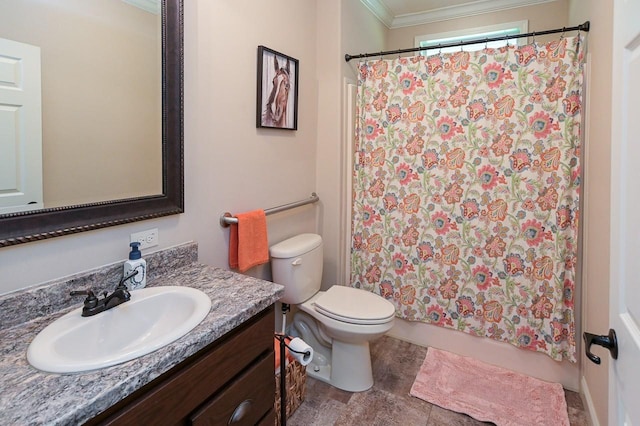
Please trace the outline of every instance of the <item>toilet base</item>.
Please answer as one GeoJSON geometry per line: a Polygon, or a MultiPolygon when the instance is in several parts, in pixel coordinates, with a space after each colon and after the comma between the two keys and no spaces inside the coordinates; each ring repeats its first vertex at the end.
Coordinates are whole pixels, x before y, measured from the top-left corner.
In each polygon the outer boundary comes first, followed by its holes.
{"type": "Polygon", "coordinates": [[[323,365],[321,364],[316,364],[315,362],[311,362],[306,368],[306,374],[310,377],[317,380],[324,382],[331,385],[330,375],[331,373],[331,366],[328,364],[323,365]]]}
{"type": "Polygon", "coordinates": [[[330,364],[321,360],[314,360],[307,367],[307,372],[308,376],[326,383],[343,390],[351,392],[361,392],[370,389],[374,383],[370,358],[370,354],[368,342],[363,345],[351,345],[333,340],[332,361],[330,364]],[[336,346],[340,347],[336,352],[336,346]]]}
{"type": "Polygon", "coordinates": [[[332,347],[332,362],[331,383],[335,386],[341,389],[353,392],[365,391],[369,389],[373,386],[373,380],[369,342],[353,344],[337,341],[334,339],[332,347]]]}
{"type": "Polygon", "coordinates": [[[331,347],[322,343],[318,336],[319,332],[317,323],[308,315],[299,311],[294,318],[294,328],[298,331],[297,335],[314,348],[314,358],[307,367],[307,374],[311,377],[329,384],[340,389],[351,392],[359,392],[369,390],[373,385],[373,380],[369,342],[348,343],[332,339],[331,347]]]}

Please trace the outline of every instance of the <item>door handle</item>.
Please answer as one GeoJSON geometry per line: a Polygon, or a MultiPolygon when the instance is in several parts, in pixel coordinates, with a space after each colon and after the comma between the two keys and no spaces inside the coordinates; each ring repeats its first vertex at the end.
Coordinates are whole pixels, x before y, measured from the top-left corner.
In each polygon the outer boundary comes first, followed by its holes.
{"type": "Polygon", "coordinates": [[[583,334],[583,338],[585,342],[585,351],[588,358],[596,364],[601,364],[601,358],[593,354],[592,354],[590,349],[592,344],[603,346],[609,350],[613,359],[618,359],[618,345],[615,330],[610,329],[608,335],[596,335],[585,332],[583,334]]]}

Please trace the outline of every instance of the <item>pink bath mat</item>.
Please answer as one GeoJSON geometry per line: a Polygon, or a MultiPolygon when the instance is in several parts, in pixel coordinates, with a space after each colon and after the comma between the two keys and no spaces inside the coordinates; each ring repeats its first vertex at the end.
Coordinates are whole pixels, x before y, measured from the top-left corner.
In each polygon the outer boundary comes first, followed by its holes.
{"type": "Polygon", "coordinates": [[[563,389],[560,384],[547,382],[541,380],[462,356],[430,347],[409,394],[449,410],[464,413],[478,420],[492,422],[499,426],[517,426],[538,425],[569,426],[568,413],[563,389]]]}

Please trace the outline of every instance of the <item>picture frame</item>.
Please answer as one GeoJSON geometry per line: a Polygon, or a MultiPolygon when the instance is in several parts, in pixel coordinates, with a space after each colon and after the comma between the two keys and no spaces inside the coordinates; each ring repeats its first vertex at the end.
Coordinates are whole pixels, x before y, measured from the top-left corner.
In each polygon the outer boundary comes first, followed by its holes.
{"type": "Polygon", "coordinates": [[[256,128],[268,128],[290,130],[297,130],[298,112],[298,95],[299,63],[297,59],[260,45],[258,49],[257,84],[257,99],[256,128]]]}

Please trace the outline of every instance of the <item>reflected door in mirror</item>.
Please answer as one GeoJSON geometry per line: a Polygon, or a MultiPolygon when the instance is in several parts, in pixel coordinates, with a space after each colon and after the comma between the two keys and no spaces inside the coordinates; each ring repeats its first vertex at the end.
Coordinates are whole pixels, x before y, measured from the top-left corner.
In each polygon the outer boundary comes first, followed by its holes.
{"type": "Polygon", "coordinates": [[[17,212],[43,208],[42,165],[41,80],[40,53],[39,47],[0,38],[0,214],[17,212]]]}

